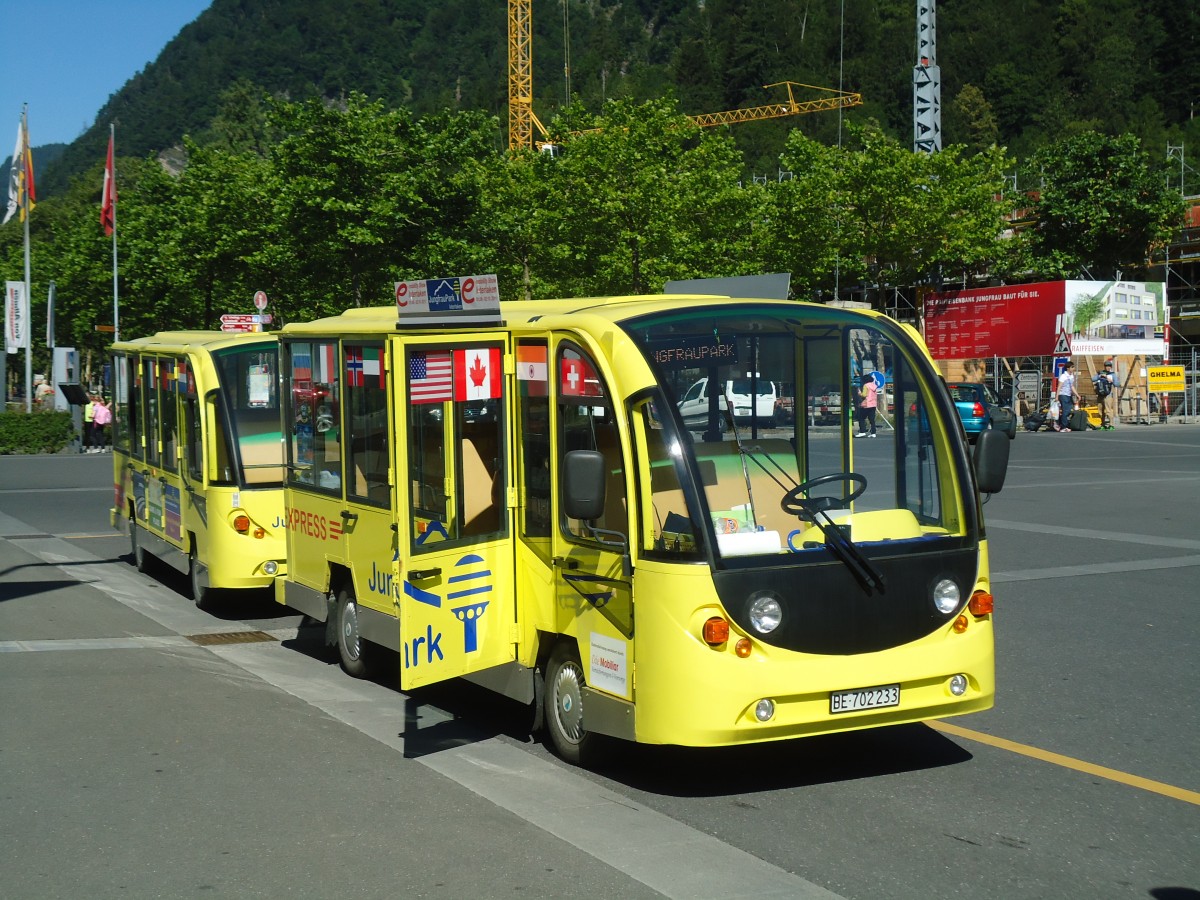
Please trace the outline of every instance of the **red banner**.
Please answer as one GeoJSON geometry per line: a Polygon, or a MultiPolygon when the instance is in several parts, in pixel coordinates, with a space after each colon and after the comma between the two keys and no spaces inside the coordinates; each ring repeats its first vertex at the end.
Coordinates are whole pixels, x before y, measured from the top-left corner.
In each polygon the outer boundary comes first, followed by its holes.
{"type": "Polygon", "coordinates": [[[924,301],[924,338],[933,356],[939,359],[963,359],[993,356],[1036,356],[1052,354],[1065,310],[1065,281],[1023,284],[929,294],[924,301]]]}

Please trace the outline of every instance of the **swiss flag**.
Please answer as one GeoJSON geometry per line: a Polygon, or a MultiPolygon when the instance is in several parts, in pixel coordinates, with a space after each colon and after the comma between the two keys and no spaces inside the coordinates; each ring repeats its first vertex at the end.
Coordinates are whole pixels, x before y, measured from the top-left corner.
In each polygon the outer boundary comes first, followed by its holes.
{"type": "Polygon", "coordinates": [[[583,359],[564,356],[561,360],[559,391],[562,396],[603,397],[604,393],[602,386],[596,373],[588,361],[583,359]]]}
{"type": "Polygon", "coordinates": [[[454,400],[459,401],[495,399],[502,396],[502,375],[501,352],[499,348],[485,348],[455,350],[454,379],[454,400]]]}

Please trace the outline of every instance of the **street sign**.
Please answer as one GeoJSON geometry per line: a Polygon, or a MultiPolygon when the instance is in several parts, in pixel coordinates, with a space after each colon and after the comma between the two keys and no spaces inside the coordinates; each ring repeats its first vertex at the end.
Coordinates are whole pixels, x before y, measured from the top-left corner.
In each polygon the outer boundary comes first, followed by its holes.
{"type": "Polygon", "coordinates": [[[256,316],[252,314],[225,314],[220,317],[222,324],[255,324],[256,316]]]}
{"type": "Polygon", "coordinates": [[[260,312],[265,309],[268,304],[268,299],[266,293],[260,290],[255,293],[253,298],[255,306],[260,312]]]}
{"type": "Polygon", "coordinates": [[[1071,347],[1067,333],[1064,329],[1059,334],[1053,353],[1054,356],[1071,355],[1071,347]]]}
{"type": "Polygon", "coordinates": [[[1017,393],[1025,393],[1028,399],[1036,398],[1039,394],[1041,379],[1040,373],[1036,371],[1025,370],[1017,373],[1015,381],[1017,393]]]}
{"type": "Polygon", "coordinates": [[[1155,367],[1147,367],[1147,387],[1150,392],[1172,392],[1185,391],[1187,387],[1183,366],[1159,366],[1155,367]]]}
{"type": "Polygon", "coordinates": [[[221,331],[226,332],[256,332],[260,330],[260,326],[253,323],[246,323],[237,322],[233,323],[223,323],[221,327],[221,331]]]}

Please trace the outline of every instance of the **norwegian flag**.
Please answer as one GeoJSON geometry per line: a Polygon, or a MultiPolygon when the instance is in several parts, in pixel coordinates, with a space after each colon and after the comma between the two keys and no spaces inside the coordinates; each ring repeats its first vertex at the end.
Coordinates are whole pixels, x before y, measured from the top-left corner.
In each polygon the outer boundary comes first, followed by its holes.
{"type": "Polygon", "coordinates": [[[353,387],[359,387],[363,386],[363,365],[362,348],[349,346],[345,347],[346,362],[347,384],[353,387]]]}

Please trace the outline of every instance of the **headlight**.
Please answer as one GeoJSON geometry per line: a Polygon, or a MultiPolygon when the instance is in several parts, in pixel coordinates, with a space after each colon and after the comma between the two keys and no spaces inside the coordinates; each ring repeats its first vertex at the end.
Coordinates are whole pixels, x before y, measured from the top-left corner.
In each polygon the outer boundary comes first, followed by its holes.
{"type": "Polygon", "coordinates": [[[771,593],[764,592],[752,596],[749,608],[749,616],[752,627],[760,634],[767,634],[773,631],[780,625],[782,617],[782,607],[775,595],[771,593]]]}
{"type": "Polygon", "coordinates": [[[957,584],[949,579],[942,579],[935,586],[933,590],[933,602],[938,611],[944,614],[950,614],[958,608],[961,600],[961,593],[957,584]]]}

